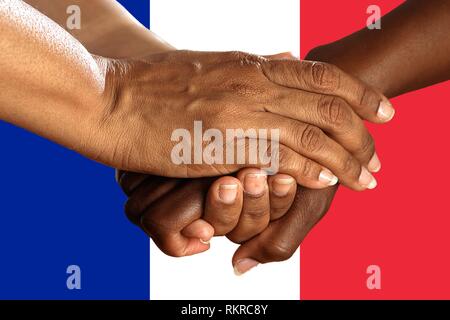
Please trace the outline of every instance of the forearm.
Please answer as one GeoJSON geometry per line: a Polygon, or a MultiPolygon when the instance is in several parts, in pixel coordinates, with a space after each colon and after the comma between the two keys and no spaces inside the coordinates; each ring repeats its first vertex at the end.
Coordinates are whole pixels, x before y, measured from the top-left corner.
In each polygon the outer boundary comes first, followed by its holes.
{"type": "Polygon", "coordinates": [[[110,0],[60,0],[56,1],[52,0],[25,0],[30,4],[64,28],[82,43],[90,52],[94,54],[112,58],[124,58],[139,57],[158,52],[173,50],[174,48],[165,42],[143,26],[126,10],[116,1],[110,0]],[[66,25],[68,16],[66,11],[70,5],[76,5],[80,7],[81,13],[81,29],[68,30],[66,25]]]}
{"type": "Polygon", "coordinates": [[[65,132],[67,146],[71,147],[83,138],[81,128],[87,125],[91,108],[100,107],[105,87],[105,69],[86,50],[82,45],[57,25],[34,9],[21,1],[7,0],[0,0],[0,70],[0,119],[27,129],[40,135],[58,142],[61,132],[65,132]]]}
{"type": "MultiPolygon", "coordinates": [[[[387,96],[391,97],[443,81],[450,79],[450,40],[447,35],[450,28],[450,3],[445,1],[417,1],[411,0],[382,18],[382,30],[363,29],[344,38],[330,44],[315,48],[308,53],[305,59],[328,62],[338,66],[345,71],[357,77],[366,83],[378,89],[387,96]]],[[[338,186],[332,186],[330,190],[337,190],[338,186]]],[[[333,194],[328,196],[328,199],[333,198],[333,194]]]]}
{"type": "Polygon", "coordinates": [[[450,24],[450,2],[445,0],[409,0],[382,18],[382,30],[370,30],[366,28],[330,44],[312,50],[306,59],[325,61],[336,65],[367,83],[377,88],[386,95],[390,97],[450,79],[450,40],[449,36],[450,24]]]}

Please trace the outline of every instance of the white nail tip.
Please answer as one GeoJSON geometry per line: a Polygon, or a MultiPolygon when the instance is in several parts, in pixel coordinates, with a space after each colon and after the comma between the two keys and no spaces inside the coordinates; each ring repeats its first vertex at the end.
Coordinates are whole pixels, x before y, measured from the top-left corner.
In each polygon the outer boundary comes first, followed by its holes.
{"type": "Polygon", "coordinates": [[[224,190],[236,190],[238,188],[237,184],[223,184],[219,186],[221,187],[220,188],[224,190]]]}
{"type": "Polygon", "coordinates": [[[278,184],[285,185],[289,185],[293,183],[294,181],[294,179],[292,178],[279,178],[274,181],[278,184]]]}
{"type": "Polygon", "coordinates": [[[234,269],[234,274],[237,276],[242,276],[243,273],[239,272],[237,268],[236,267],[232,268],[234,269]]]}
{"type": "Polygon", "coordinates": [[[385,121],[389,121],[394,117],[395,113],[395,109],[393,108],[391,103],[387,101],[381,101],[377,111],[377,116],[381,119],[385,121]]]}
{"type": "Polygon", "coordinates": [[[371,189],[369,190],[376,188],[377,186],[377,181],[374,179],[373,178],[367,187],[367,189],[371,189]]]}
{"type": "Polygon", "coordinates": [[[319,176],[319,180],[322,182],[327,183],[328,186],[332,186],[338,183],[338,178],[332,174],[325,171],[322,171],[319,176]]]}

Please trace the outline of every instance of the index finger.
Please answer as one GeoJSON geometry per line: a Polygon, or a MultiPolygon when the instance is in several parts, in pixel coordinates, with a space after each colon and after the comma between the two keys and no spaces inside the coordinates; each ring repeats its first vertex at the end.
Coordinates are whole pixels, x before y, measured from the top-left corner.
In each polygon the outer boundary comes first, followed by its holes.
{"type": "Polygon", "coordinates": [[[343,98],[354,110],[361,118],[376,123],[384,123],[389,121],[393,118],[395,111],[387,98],[383,95],[354,77],[344,72],[337,67],[327,63],[303,60],[299,61],[283,59],[284,60],[266,60],[261,62],[262,70],[267,79],[279,85],[295,89],[300,89],[320,94],[334,95],[343,98]]]}

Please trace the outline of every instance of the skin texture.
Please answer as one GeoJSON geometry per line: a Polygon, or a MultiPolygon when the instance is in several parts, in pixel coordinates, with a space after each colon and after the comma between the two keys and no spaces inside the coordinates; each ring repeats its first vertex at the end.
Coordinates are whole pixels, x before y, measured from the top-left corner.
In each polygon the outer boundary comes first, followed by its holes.
{"type": "MultiPolygon", "coordinates": [[[[320,182],[320,173],[328,168],[346,185],[356,190],[369,189],[374,178],[361,164],[367,166],[374,153],[374,143],[360,119],[342,99],[313,94],[320,91],[343,96],[355,105],[362,101],[365,106],[372,106],[376,113],[381,97],[376,92],[362,88],[360,84],[331,66],[318,64],[307,61],[279,60],[270,60],[258,56],[237,52],[220,53],[172,51],[167,53],[152,55],[148,58],[121,66],[125,75],[113,78],[114,102],[101,125],[108,133],[122,130],[112,135],[120,137],[113,150],[102,150],[99,155],[118,155],[112,159],[99,158],[102,163],[119,163],[117,167],[137,171],[154,172],[162,176],[187,178],[228,174],[246,166],[251,162],[231,164],[179,164],[171,162],[171,152],[174,144],[166,140],[178,128],[192,128],[194,121],[202,121],[204,128],[214,128],[224,132],[231,127],[246,130],[254,128],[280,129],[280,171],[294,177],[299,184],[312,188],[322,188],[330,185],[333,181],[320,182]],[[358,97],[349,92],[365,93],[365,97],[358,97]],[[290,111],[293,105],[302,105],[295,111],[290,111]],[[316,80],[315,72],[321,73],[316,80]],[[330,80],[320,80],[326,77],[330,80]],[[288,72],[294,68],[295,72],[288,72]]],[[[224,145],[222,153],[226,154],[226,143],[224,145]]],[[[115,68],[113,75],[121,72],[115,68]]],[[[354,108],[368,108],[360,106],[354,108]]]]}
{"type": "MultiPolygon", "coordinates": [[[[211,190],[206,210],[206,217],[219,231],[220,223],[224,226],[223,234],[231,229],[226,224],[230,222],[236,227],[228,236],[235,242],[243,241],[265,229],[268,223],[283,216],[294,200],[296,188],[295,180],[289,176],[280,174],[263,179],[262,185],[254,182],[248,182],[247,173],[254,176],[258,171],[254,169],[245,169],[238,173],[238,179],[233,177],[223,177],[218,179],[211,190]],[[236,187],[236,200],[232,203],[223,201],[220,190],[223,185],[236,187]],[[265,209],[261,215],[258,211],[261,202],[267,207],[269,199],[271,207],[265,209]],[[234,212],[234,217],[225,222],[221,221],[223,217],[232,216],[234,212]]],[[[83,26],[81,30],[68,30],[90,53],[109,58],[143,58],[137,63],[146,64],[153,58],[148,55],[164,51],[174,51],[172,47],[141,26],[120,6],[114,2],[102,0],[94,1],[65,1],[29,0],[28,2],[65,28],[66,7],[73,4],[79,5],[83,13],[83,26]]],[[[293,79],[279,76],[278,71],[292,75],[292,67],[302,72],[302,66],[297,62],[281,61],[276,66],[266,69],[265,75],[272,78],[275,84],[295,88],[306,86],[310,94],[318,89],[344,96],[355,110],[375,122],[385,122],[386,119],[378,118],[377,111],[380,96],[372,91],[360,88],[360,84],[331,66],[320,64],[302,63],[312,71],[304,74],[317,82],[310,84],[307,77],[293,79]],[[344,85],[340,87],[336,86],[336,74],[344,85]],[[349,92],[361,93],[353,97],[349,92]]],[[[201,195],[205,193],[204,185],[212,183],[211,179],[194,181],[198,188],[176,188],[188,194],[193,190],[197,190],[190,202],[194,205],[194,209],[188,210],[186,218],[182,221],[184,226],[180,232],[164,232],[164,223],[176,223],[183,216],[175,214],[170,218],[165,219],[154,232],[168,237],[170,241],[163,239],[157,243],[167,246],[167,251],[177,255],[199,252],[207,247],[196,239],[209,239],[215,230],[204,220],[198,218],[202,210],[195,210],[195,204],[198,200],[195,195],[201,195]]],[[[111,65],[105,58],[90,57],[81,46],[51,22],[24,5],[20,4],[22,8],[15,6],[17,19],[24,12],[46,26],[40,33],[53,35],[48,38],[43,37],[37,47],[43,47],[52,60],[52,44],[63,38],[76,49],[84,52],[84,60],[79,63],[95,66],[94,61],[100,68],[98,79],[102,79],[104,74],[117,66],[125,71],[132,63],[122,60],[111,65]]],[[[161,183],[161,189],[155,188],[162,179],[154,178],[143,190],[142,194],[136,191],[135,196],[150,197],[137,203],[137,207],[133,209],[133,202],[129,202],[129,212],[141,212],[147,204],[155,200],[174,187],[179,180],[175,179],[161,183]],[[146,193],[147,188],[157,192],[146,193]]],[[[335,134],[337,140],[341,139],[343,144],[356,150],[356,157],[365,158],[374,153],[368,148],[367,156],[359,152],[358,140],[353,141],[347,140],[338,133],[350,123],[328,123],[327,119],[312,118],[310,114],[290,114],[291,110],[286,110],[287,115],[291,117],[304,116],[310,122],[319,122],[329,134],[335,134]]],[[[321,105],[331,120],[340,120],[339,115],[349,118],[348,114],[352,114],[347,102],[339,99],[325,100],[321,105]]],[[[5,2],[0,2],[4,15],[3,24],[12,16],[8,10],[13,9],[5,2]]],[[[357,135],[371,148],[372,144],[363,127],[359,125],[360,131],[357,135]]],[[[312,162],[306,162],[302,169],[302,173],[307,176],[314,172],[312,162]]],[[[24,27],[21,37],[33,40],[33,32],[24,27]]],[[[289,54],[279,54],[266,59],[290,59],[289,54]]],[[[368,169],[376,169],[380,164],[372,160],[368,165],[368,169]]],[[[140,225],[141,218],[130,213],[129,218],[140,225]]],[[[143,183],[142,175],[129,173],[127,177],[137,177],[139,182],[143,183]]],[[[17,36],[12,28],[10,43],[15,43],[17,36]]],[[[158,58],[159,62],[169,55],[153,55],[158,58]]],[[[38,97],[34,97],[36,106],[41,107],[38,97]]],[[[70,88],[77,96],[83,96],[74,88],[70,88]]],[[[182,197],[179,201],[185,201],[190,197],[182,197]]],[[[110,132],[104,132],[102,136],[108,136],[110,132]]],[[[244,55],[241,53],[231,53],[231,55],[244,55]]],[[[36,65],[46,65],[49,63],[36,63],[36,65]]],[[[30,53],[37,48],[31,46],[30,53]]],[[[244,54],[247,59],[255,58],[244,54]]],[[[100,88],[106,85],[102,80],[100,88]]],[[[115,72],[123,76],[125,72],[115,72]]],[[[128,179],[123,179],[124,187],[128,179]]],[[[61,56],[66,59],[69,54],[61,56]]],[[[57,67],[63,68],[63,63],[57,67]]],[[[45,57],[38,57],[45,61],[45,57]]]]}
{"type": "MultiPolygon", "coordinates": [[[[307,57],[312,60],[319,59],[333,63],[390,96],[435,83],[448,78],[448,39],[443,36],[448,28],[448,8],[445,1],[410,1],[383,19],[383,32],[375,34],[363,29],[358,37],[351,36],[332,44],[318,48],[307,57]],[[405,40],[409,43],[427,43],[427,48],[418,45],[418,50],[403,51],[398,48],[398,44],[405,40]],[[436,52],[439,59],[428,59],[430,51],[436,52]],[[417,65],[411,67],[407,61],[415,61],[417,65]],[[381,65],[379,57],[383,57],[381,65]]],[[[129,173],[121,176],[120,180],[124,189],[130,196],[127,206],[127,213],[131,220],[144,228],[141,222],[146,220],[143,216],[149,214],[156,215],[160,212],[161,221],[157,221],[161,229],[165,229],[165,223],[178,225],[170,233],[158,232],[164,236],[177,235],[170,241],[163,239],[158,241],[159,235],[153,235],[159,243],[165,243],[170,247],[162,248],[166,253],[179,256],[206,250],[208,246],[198,241],[198,238],[209,239],[214,231],[208,223],[198,218],[202,216],[207,192],[207,186],[212,183],[212,179],[179,180],[154,177],[139,174],[129,173]],[[169,208],[173,218],[166,220],[163,214],[169,208]],[[183,223],[177,223],[179,215],[185,217],[183,223]],[[183,183],[174,188],[175,183],[183,183]],[[193,185],[202,185],[196,188],[193,185]],[[177,196],[181,192],[182,197],[177,196]]],[[[286,215],[280,214],[279,205],[283,205],[283,197],[275,199],[274,186],[270,181],[275,181],[277,177],[269,177],[271,214],[276,211],[278,216],[263,233],[242,245],[234,257],[233,262],[240,273],[239,266],[252,267],[254,262],[245,260],[249,258],[262,262],[278,261],[289,258],[303,238],[325,213],[337,187],[318,191],[298,188],[293,206],[286,215]]],[[[240,213],[240,197],[246,194],[241,191],[242,180],[236,181],[234,177],[222,177],[224,184],[238,184],[236,199],[237,205],[219,203],[218,189],[214,185],[209,191],[206,203],[210,201],[212,210],[208,215],[223,212],[225,216],[237,216],[236,212],[240,213]]],[[[268,210],[266,196],[262,195],[259,210],[264,218],[268,210]]],[[[143,47],[150,48],[156,43],[156,48],[165,44],[150,36],[143,47]]],[[[126,52],[124,56],[140,55],[133,52],[126,52]]],[[[128,26],[132,35],[134,27],[128,26]]],[[[289,207],[289,200],[284,205],[289,207]]],[[[148,50],[143,48],[141,52],[148,50]]]]}
{"type": "MultiPolygon", "coordinates": [[[[373,87],[377,88],[390,97],[449,79],[450,75],[450,42],[447,36],[443,36],[449,28],[449,3],[445,1],[409,1],[383,18],[383,30],[375,32],[365,29],[331,44],[319,47],[311,51],[307,58],[311,60],[323,60],[334,64],[360,78],[373,87]],[[399,45],[404,42],[415,44],[414,49],[406,51],[399,45]],[[436,59],[429,59],[430,52],[436,52],[436,59]],[[409,64],[414,60],[414,66],[409,64]]],[[[310,190],[298,187],[293,205],[283,217],[270,223],[267,229],[249,241],[244,242],[235,253],[232,262],[239,275],[260,263],[285,260],[291,257],[303,239],[327,211],[337,189],[337,186],[321,190],[310,190]]],[[[179,201],[174,209],[185,212],[191,208],[199,208],[198,204],[179,201]]],[[[133,196],[140,185],[136,183],[128,201],[129,204],[140,202],[149,196],[133,196]]],[[[177,194],[175,189],[158,200],[158,208],[168,205],[172,195],[177,194]]],[[[149,202],[146,210],[139,211],[142,215],[153,214],[154,203],[149,202]]],[[[122,175],[121,182],[127,192],[126,184],[133,180],[131,175],[122,175]]],[[[260,202],[259,212],[267,211],[267,202],[260,202]]],[[[155,179],[150,177],[139,176],[140,179],[155,179]]],[[[157,188],[161,188],[165,183],[160,181],[157,188]]],[[[177,255],[183,252],[168,252],[177,255]]],[[[131,211],[127,209],[127,214],[130,215],[131,211]]]]}
{"type": "MultiPolygon", "coordinates": [[[[298,184],[313,188],[323,188],[336,183],[335,175],[346,186],[359,191],[376,187],[376,180],[366,168],[374,155],[374,143],[357,114],[374,122],[385,122],[391,118],[379,117],[379,108],[390,108],[387,100],[381,94],[329,64],[281,59],[271,59],[239,52],[217,53],[178,51],[151,54],[139,59],[114,59],[90,55],[81,43],[53,22],[22,1],[0,1],[1,44],[4,49],[0,54],[3,71],[0,75],[3,93],[0,99],[0,115],[2,119],[41,135],[101,163],[121,169],[173,177],[195,177],[214,176],[232,173],[251,164],[262,167],[247,160],[243,164],[207,165],[175,165],[170,156],[174,144],[169,140],[173,131],[179,128],[191,129],[195,121],[203,121],[205,128],[216,128],[223,132],[228,128],[249,128],[280,129],[280,171],[293,176],[298,184]],[[25,84],[29,90],[21,90],[25,84]]],[[[102,32],[111,32],[105,25],[102,32]]]]}
{"type": "MultiPolygon", "coordinates": [[[[295,180],[289,176],[280,174],[264,178],[262,185],[246,179],[247,173],[258,176],[258,169],[244,169],[237,174],[239,179],[232,177],[221,177],[211,187],[205,210],[207,219],[215,226],[218,232],[223,234],[231,230],[227,223],[232,223],[236,228],[228,236],[235,242],[243,241],[265,229],[268,223],[283,216],[290,206],[295,197],[296,185],[295,180]],[[229,187],[236,186],[236,198],[233,203],[223,202],[220,196],[222,185],[229,187]],[[258,207],[263,203],[267,206],[270,200],[270,206],[261,215],[258,207]],[[223,217],[234,215],[233,219],[223,222],[223,217]],[[220,230],[221,223],[225,229],[220,230]]],[[[65,28],[66,10],[68,6],[74,4],[80,6],[83,13],[83,25],[81,30],[67,30],[75,37],[93,54],[113,58],[140,58],[163,51],[173,51],[173,47],[165,43],[133,20],[125,10],[115,2],[102,0],[96,1],[67,1],[29,0],[28,2],[65,28]]],[[[384,122],[386,119],[379,119],[376,114],[377,103],[373,103],[371,108],[361,108],[360,104],[371,100],[370,95],[354,98],[340,88],[332,86],[337,81],[329,78],[327,74],[337,74],[331,66],[316,64],[315,71],[310,73],[320,80],[324,80],[324,89],[329,90],[337,89],[352,102],[355,110],[376,122],[384,122]]],[[[209,239],[215,230],[205,221],[200,219],[192,219],[190,224],[184,227],[180,234],[194,250],[184,250],[183,254],[201,251],[203,247],[196,241],[189,241],[193,237],[209,239]]],[[[277,68],[290,74],[292,67],[298,68],[290,62],[283,61],[276,68],[268,70],[276,83],[294,87],[309,85],[306,78],[290,80],[276,75],[277,68]]],[[[333,99],[327,103],[323,101],[323,109],[335,120],[335,115],[345,114],[346,103],[338,99],[333,99]]],[[[345,141],[345,136],[339,136],[339,131],[346,127],[333,129],[333,122],[329,126],[326,121],[321,123],[329,134],[335,134],[337,139],[356,150],[357,157],[363,158],[368,157],[358,152],[357,141],[345,141]]],[[[174,179],[151,196],[147,201],[152,202],[165,191],[170,190],[178,180],[174,179]]],[[[356,83],[348,78],[339,79],[352,91],[361,92],[356,83]]],[[[181,237],[171,241],[166,241],[174,254],[180,254],[180,247],[174,246],[181,237]]],[[[361,133],[357,134],[368,146],[372,144],[363,127],[359,126],[361,133]]],[[[140,201],[135,209],[129,201],[129,211],[140,212],[145,207],[146,201],[140,201]]],[[[145,187],[141,196],[147,196],[146,189],[156,190],[155,185],[159,178],[155,178],[153,182],[145,187]]],[[[272,59],[292,59],[289,53],[266,57],[272,59]]],[[[306,175],[314,171],[310,161],[301,171],[306,175]]],[[[313,118],[306,113],[307,120],[313,123],[323,119],[313,118]]],[[[368,163],[369,169],[377,168],[379,164],[368,163]]],[[[141,222],[130,213],[130,219],[137,223],[141,222]]],[[[128,174],[128,177],[140,177],[136,174],[128,174]]],[[[308,90],[313,91],[317,89],[313,86],[308,90]]],[[[296,118],[297,114],[290,115],[287,109],[287,114],[296,118]]],[[[205,179],[206,182],[211,183],[210,179],[205,179]]],[[[141,193],[136,192],[136,198],[141,193]]],[[[127,179],[123,179],[124,186],[127,179]]]]}
{"type": "Polygon", "coordinates": [[[450,2],[446,0],[409,0],[383,17],[381,30],[371,30],[364,28],[346,37],[311,51],[307,58],[332,63],[376,88],[389,97],[394,97],[401,94],[448,80],[450,76],[450,44],[448,30],[450,30],[450,2]]]}
{"type": "Polygon", "coordinates": [[[97,0],[93,1],[87,0],[26,0],[26,2],[41,12],[61,26],[88,49],[88,51],[96,55],[112,58],[137,58],[144,57],[152,53],[164,52],[175,49],[152,32],[143,26],[125,9],[115,1],[107,0],[97,0]],[[66,12],[67,8],[73,5],[79,6],[82,16],[81,28],[69,30],[66,26],[66,22],[68,15],[66,12]]]}

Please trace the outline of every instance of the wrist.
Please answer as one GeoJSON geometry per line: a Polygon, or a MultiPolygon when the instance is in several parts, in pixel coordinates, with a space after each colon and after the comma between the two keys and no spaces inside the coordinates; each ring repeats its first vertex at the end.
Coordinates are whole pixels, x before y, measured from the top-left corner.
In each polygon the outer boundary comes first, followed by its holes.
{"type": "Polygon", "coordinates": [[[393,85],[389,79],[385,77],[385,72],[371,56],[364,55],[364,59],[360,58],[355,58],[355,54],[349,54],[353,49],[353,47],[345,45],[339,41],[316,47],[309,51],[305,58],[307,60],[326,62],[337,66],[345,72],[357,78],[366,84],[374,88],[385,96],[389,97],[393,97],[392,89],[393,85]]]}
{"type": "MultiPolygon", "coordinates": [[[[131,155],[143,145],[147,146],[152,139],[150,137],[151,127],[146,128],[145,133],[141,130],[134,130],[141,125],[139,122],[140,116],[135,99],[140,97],[139,93],[132,89],[129,84],[136,75],[135,71],[140,61],[131,59],[113,59],[97,56],[94,58],[99,67],[104,73],[104,89],[100,98],[96,103],[96,109],[92,111],[90,116],[88,116],[88,139],[81,145],[82,149],[77,151],[94,160],[109,166],[125,170],[130,170],[136,167],[136,157],[131,155]],[[142,143],[143,139],[147,143],[142,143]]],[[[146,165],[146,171],[151,171],[150,165],[146,165]]],[[[145,149],[139,154],[145,154],[145,149]]]]}

